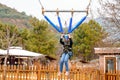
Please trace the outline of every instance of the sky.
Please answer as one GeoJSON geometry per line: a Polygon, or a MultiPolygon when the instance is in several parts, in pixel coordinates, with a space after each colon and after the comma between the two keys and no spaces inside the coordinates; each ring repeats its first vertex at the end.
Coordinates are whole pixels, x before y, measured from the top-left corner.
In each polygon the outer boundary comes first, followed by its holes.
{"type": "MultiPolygon", "coordinates": [[[[13,8],[20,12],[24,12],[28,15],[32,15],[32,16],[37,18],[40,19],[44,19],[43,15],[41,13],[41,6],[39,2],[39,0],[0,0],[0,4],[1,3],[8,6],[9,7],[13,8]]],[[[45,10],[56,10],[58,8],[60,10],[71,10],[73,8],[75,10],[86,10],[87,5],[88,5],[90,0],[40,0],[45,10]]],[[[90,7],[93,12],[91,13],[94,13],[94,17],[98,17],[96,16],[97,14],[97,8],[99,7],[98,0],[92,0],[91,3],[90,7]]],[[[68,14],[64,13],[60,13],[60,16],[61,14],[64,22],[68,20],[68,17],[69,19],[71,15],[70,13],[68,14]]],[[[81,19],[84,14],[85,16],[85,13],[81,13],[81,14],[77,14],[75,15],[74,19],[76,19],[75,21],[80,18],[81,16],[81,19]],[[78,15],[79,15],[79,17],[78,19],[78,15]]],[[[47,13],[49,14],[45,14],[48,15],[50,17],[52,17],[53,21],[54,19],[53,17],[57,16],[56,15],[56,13],[47,13]]],[[[91,17],[91,14],[88,15],[91,17]]]]}

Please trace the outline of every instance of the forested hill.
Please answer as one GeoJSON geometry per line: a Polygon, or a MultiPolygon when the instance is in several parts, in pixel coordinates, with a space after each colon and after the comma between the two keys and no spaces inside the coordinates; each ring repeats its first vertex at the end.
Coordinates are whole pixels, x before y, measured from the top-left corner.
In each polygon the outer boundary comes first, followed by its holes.
{"type": "Polygon", "coordinates": [[[28,16],[24,13],[26,12],[19,12],[16,10],[6,6],[7,5],[4,5],[0,3],[0,22],[7,23],[7,24],[11,24],[15,25],[19,27],[27,27],[28,28],[32,26],[30,24],[29,21],[32,17],[33,16],[28,16]]]}

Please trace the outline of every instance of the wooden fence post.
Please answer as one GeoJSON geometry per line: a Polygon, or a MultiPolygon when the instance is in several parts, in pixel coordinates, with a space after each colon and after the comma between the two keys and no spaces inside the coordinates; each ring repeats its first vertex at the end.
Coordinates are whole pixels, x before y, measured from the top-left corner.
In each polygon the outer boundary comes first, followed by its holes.
{"type": "Polygon", "coordinates": [[[41,80],[41,79],[40,76],[41,78],[40,74],[40,70],[38,70],[37,73],[37,80],[41,80]]]}
{"type": "Polygon", "coordinates": [[[15,80],[18,80],[18,77],[19,69],[16,69],[16,76],[15,80]]]}

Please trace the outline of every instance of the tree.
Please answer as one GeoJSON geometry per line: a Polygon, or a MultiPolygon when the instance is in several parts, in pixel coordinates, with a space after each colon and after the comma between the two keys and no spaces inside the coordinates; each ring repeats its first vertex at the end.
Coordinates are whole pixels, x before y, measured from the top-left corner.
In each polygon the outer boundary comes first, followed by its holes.
{"type": "MultiPolygon", "coordinates": [[[[99,2],[101,6],[98,10],[100,11],[98,11],[100,15],[102,18],[103,20],[104,18],[104,22],[102,23],[106,24],[107,29],[109,29],[110,35],[111,36],[119,36],[120,34],[120,0],[99,0],[99,2]]],[[[111,42],[112,46],[115,42],[119,41],[120,43],[120,38],[110,37],[112,41],[111,42]],[[112,39],[113,38],[115,39],[112,39]]]]}
{"type": "Polygon", "coordinates": [[[20,41],[20,46],[22,46],[22,48],[30,50],[31,49],[29,49],[26,47],[30,45],[29,42],[30,37],[31,39],[31,34],[32,34],[29,29],[25,28],[21,28],[23,29],[20,29],[19,34],[20,34],[19,41],[20,39],[19,43],[20,41]]]}
{"type": "Polygon", "coordinates": [[[5,24],[0,23],[0,42],[1,46],[0,47],[4,49],[7,49],[7,55],[5,56],[4,63],[4,78],[3,76],[4,79],[2,80],[6,80],[6,67],[7,59],[9,55],[9,50],[10,46],[11,46],[15,45],[18,41],[18,37],[17,39],[18,35],[18,28],[17,30],[16,26],[5,24]]]}
{"type": "Polygon", "coordinates": [[[90,21],[88,22],[90,23],[86,23],[82,24],[78,29],[77,28],[73,35],[74,40],[74,44],[73,48],[74,52],[76,55],[77,56],[81,54],[83,55],[84,60],[89,60],[91,55],[94,55],[92,54],[94,50],[94,46],[95,47],[102,45],[98,43],[101,43],[103,38],[105,37],[105,33],[102,29],[102,28],[99,24],[92,20],[90,21]]]}
{"type": "MultiPolygon", "coordinates": [[[[102,16],[106,18],[107,17],[109,17],[109,21],[113,23],[115,23],[113,24],[117,26],[116,27],[120,28],[119,24],[120,26],[120,21],[119,23],[120,19],[120,7],[119,3],[120,5],[120,0],[99,0],[101,7],[102,8],[98,10],[101,10],[99,11],[102,16]]],[[[107,19],[108,21],[108,18],[107,19]]]]}
{"type": "Polygon", "coordinates": [[[19,31],[18,28],[15,26],[14,25],[2,24],[2,23],[0,23],[0,44],[2,44],[0,45],[1,48],[6,49],[8,48],[11,46],[18,44],[19,31]],[[8,47],[9,46],[9,47],[8,47]]]}
{"type": "Polygon", "coordinates": [[[28,41],[29,45],[26,47],[30,50],[31,49],[33,51],[49,55],[55,55],[55,48],[57,41],[54,35],[55,35],[53,31],[52,33],[52,31],[49,27],[48,23],[43,20],[39,21],[38,19],[34,18],[31,20],[31,24],[33,25],[33,29],[31,31],[32,35],[31,33],[31,36],[28,41]]]}

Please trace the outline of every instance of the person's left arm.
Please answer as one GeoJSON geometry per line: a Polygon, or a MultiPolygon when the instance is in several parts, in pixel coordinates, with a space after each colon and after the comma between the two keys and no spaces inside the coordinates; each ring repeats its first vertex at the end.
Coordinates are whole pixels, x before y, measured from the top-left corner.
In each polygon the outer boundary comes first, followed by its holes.
{"type": "Polygon", "coordinates": [[[73,43],[72,39],[70,34],[68,34],[70,42],[70,45],[74,44],[73,43]]]}
{"type": "Polygon", "coordinates": [[[70,45],[74,44],[73,43],[72,38],[68,38],[70,39],[70,45]]]}

